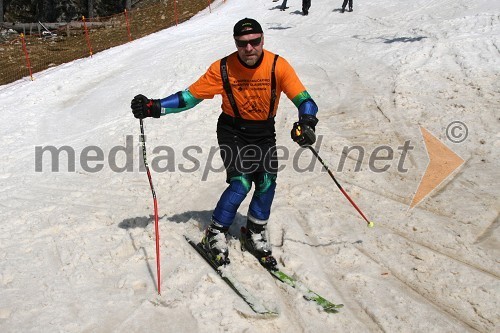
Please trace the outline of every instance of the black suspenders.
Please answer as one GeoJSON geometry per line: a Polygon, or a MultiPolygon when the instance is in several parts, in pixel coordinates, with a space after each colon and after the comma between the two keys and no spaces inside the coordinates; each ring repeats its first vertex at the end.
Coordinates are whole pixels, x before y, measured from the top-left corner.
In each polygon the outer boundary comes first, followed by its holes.
{"type": "Polygon", "coordinates": [[[271,74],[271,91],[270,108],[269,112],[268,119],[272,118],[274,110],[276,98],[277,97],[276,92],[276,80],[275,69],[277,60],[279,56],[280,55],[275,55],[272,67],[271,74]]]}
{"type": "MultiPolygon", "coordinates": [[[[227,56],[222,58],[220,64],[220,69],[221,77],[223,82],[223,86],[235,116],[235,118],[241,118],[241,116],[235,101],[232,91],[228,76],[227,65],[227,56]]],[[[272,118],[276,100],[277,97],[276,92],[276,78],[275,69],[277,61],[279,55],[275,55],[272,67],[271,74],[271,92],[270,107],[268,115],[268,119],[272,118]]]]}
{"type": "Polygon", "coordinates": [[[220,71],[223,83],[223,86],[229,100],[231,107],[232,107],[235,118],[241,118],[239,111],[234,98],[228,77],[227,66],[227,56],[223,58],[222,57],[220,64],[220,71]]]}

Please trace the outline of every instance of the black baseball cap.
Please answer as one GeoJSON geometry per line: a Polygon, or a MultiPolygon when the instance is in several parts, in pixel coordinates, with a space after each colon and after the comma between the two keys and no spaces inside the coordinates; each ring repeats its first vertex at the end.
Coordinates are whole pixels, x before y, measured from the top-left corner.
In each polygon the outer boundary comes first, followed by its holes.
{"type": "Polygon", "coordinates": [[[233,30],[233,35],[234,37],[241,36],[249,34],[263,33],[262,27],[261,26],[256,20],[249,18],[244,18],[236,23],[233,30]]]}

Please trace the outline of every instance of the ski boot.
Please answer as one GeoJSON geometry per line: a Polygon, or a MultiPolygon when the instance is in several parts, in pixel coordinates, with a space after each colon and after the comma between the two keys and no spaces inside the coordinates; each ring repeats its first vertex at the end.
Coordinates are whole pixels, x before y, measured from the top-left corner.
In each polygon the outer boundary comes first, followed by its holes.
{"type": "Polygon", "coordinates": [[[258,220],[249,215],[247,222],[247,227],[242,227],[241,234],[242,249],[246,249],[256,257],[262,265],[268,269],[276,269],[277,262],[273,256],[267,228],[267,221],[258,220]]]}
{"type": "Polygon", "coordinates": [[[348,10],[348,12],[353,12],[353,8],[351,6],[348,10]]]}
{"type": "Polygon", "coordinates": [[[340,11],[340,13],[344,13],[345,12],[345,8],[342,8],[340,11]]]}
{"type": "Polygon", "coordinates": [[[226,234],[229,228],[228,227],[224,227],[218,223],[212,220],[211,224],[208,227],[205,232],[205,234],[201,241],[202,246],[206,252],[216,264],[218,266],[226,265],[230,263],[228,255],[228,249],[226,237],[226,234]]]}

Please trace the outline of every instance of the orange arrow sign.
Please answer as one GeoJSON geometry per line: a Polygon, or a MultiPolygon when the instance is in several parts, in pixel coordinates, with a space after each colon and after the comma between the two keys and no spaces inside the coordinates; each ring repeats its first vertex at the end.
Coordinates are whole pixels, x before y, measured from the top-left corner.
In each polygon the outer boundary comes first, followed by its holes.
{"type": "Polygon", "coordinates": [[[464,160],[452,151],[444,144],[429,132],[425,128],[421,127],[421,131],[429,158],[429,163],[411,203],[410,208],[414,207],[419,203],[435,189],[452,173],[464,163],[464,160]]]}

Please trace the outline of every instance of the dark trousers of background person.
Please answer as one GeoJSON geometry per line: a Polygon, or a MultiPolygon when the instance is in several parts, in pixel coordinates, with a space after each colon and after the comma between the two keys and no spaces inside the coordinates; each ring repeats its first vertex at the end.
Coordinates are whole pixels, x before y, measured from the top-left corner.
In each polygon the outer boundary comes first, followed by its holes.
{"type": "Polygon", "coordinates": [[[343,10],[345,10],[345,8],[349,2],[349,9],[352,10],[353,4],[353,0],[344,0],[342,7],[343,10]]]}
{"type": "Polygon", "coordinates": [[[287,0],[283,0],[283,2],[280,7],[280,10],[284,11],[287,7],[286,8],[287,0]]]}
{"type": "MultiPolygon", "coordinates": [[[[308,12],[311,5],[311,0],[303,0],[302,3],[302,7],[303,15],[308,15],[308,12]]],[[[351,1],[352,3],[352,0],[351,1]]]]}

